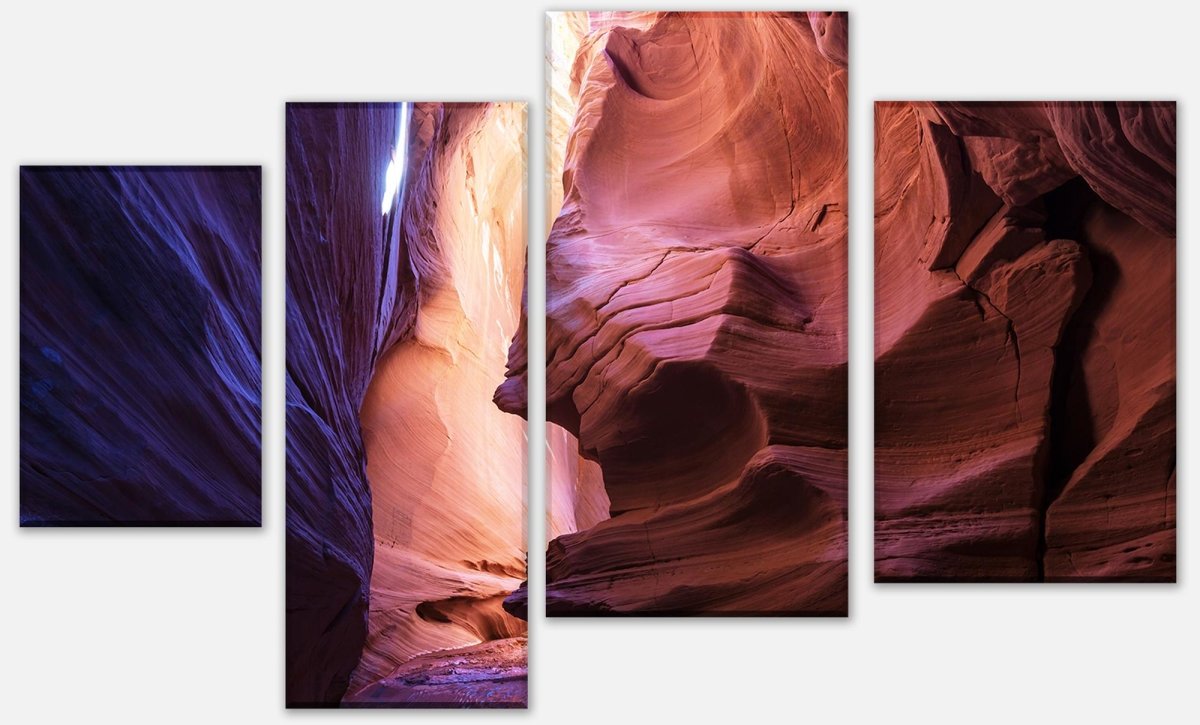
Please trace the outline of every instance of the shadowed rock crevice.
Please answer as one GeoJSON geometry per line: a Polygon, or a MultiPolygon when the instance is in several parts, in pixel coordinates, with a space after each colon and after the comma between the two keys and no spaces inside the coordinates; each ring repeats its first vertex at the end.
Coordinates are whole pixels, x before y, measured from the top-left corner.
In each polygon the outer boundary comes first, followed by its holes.
{"type": "Polygon", "coordinates": [[[1067,322],[1055,353],[1046,451],[1045,476],[1040,506],[1041,520],[1038,550],[1038,580],[1045,581],[1046,524],[1052,504],[1062,493],[1070,477],[1094,447],[1096,439],[1091,412],[1085,389],[1086,383],[1083,372],[1083,356],[1093,335],[1093,323],[1110,296],[1118,273],[1112,261],[1089,249],[1082,224],[1084,212],[1091,204],[1102,203],[1081,178],[1076,178],[1042,197],[1047,213],[1046,226],[1047,236],[1067,236],[1078,241],[1087,257],[1093,280],[1078,309],[1067,322]]]}

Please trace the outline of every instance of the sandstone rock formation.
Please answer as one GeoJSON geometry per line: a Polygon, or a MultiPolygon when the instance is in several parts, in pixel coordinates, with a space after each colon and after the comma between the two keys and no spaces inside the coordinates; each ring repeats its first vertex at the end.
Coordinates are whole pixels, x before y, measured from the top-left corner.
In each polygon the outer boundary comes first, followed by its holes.
{"type": "Polygon", "coordinates": [[[400,128],[406,109],[399,104],[296,104],[288,110],[288,700],[291,705],[512,706],[525,702],[525,623],[504,611],[500,602],[525,578],[525,433],[522,421],[497,409],[490,400],[520,318],[524,257],[524,106],[520,104],[416,104],[405,132],[400,128]],[[392,158],[405,169],[395,202],[380,201],[392,158]]]}
{"type": "Polygon", "coordinates": [[[522,636],[483,642],[479,645],[430,652],[413,658],[379,681],[366,687],[354,695],[354,705],[361,707],[470,707],[485,703],[494,708],[524,708],[527,701],[527,653],[526,638],[522,636]]]}
{"type": "Polygon", "coordinates": [[[21,299],[21,476],[20,513],[22,526],[208,525],[257,526],[260,520],[260,298],[261,170],[257,167],[24,167],[20,173],[21,299]]]}
{"type": "MultiPolygon", "coordinates": [[[[547,59],[551,97],[548,157],[562,192],[547,248],[547,396],[551,454],[547,610],[549,614],[844,614],[846,610],[846,29],[844,15],[768,13],[553,13],[547,59]]],[[[515,357],[496,399],[505,409],[518,410],[523,402],[525,360],[515,357]]],[[[561,191],[550,186],[552,206],[561,191]]]]}
{"type": "Polygon", "coordinates": [[[876,578],[882,580],[1013,581],[1064,580],[1174,581],[1175,573],[1174,401],[1175,111],[1173,103],[972,103],[879,103],[876,108],[876,578]]]}

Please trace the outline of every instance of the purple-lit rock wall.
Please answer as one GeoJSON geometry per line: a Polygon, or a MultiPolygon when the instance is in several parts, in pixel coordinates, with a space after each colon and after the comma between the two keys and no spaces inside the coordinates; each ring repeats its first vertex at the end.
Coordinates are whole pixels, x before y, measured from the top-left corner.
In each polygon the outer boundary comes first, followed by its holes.
{"type": "Polygon", "coordinates": [[[260,302],[261,170],[257,167],[24,167],[20,175],[21,298],[20,331],[21,451],[20,518],[23,526],[86,525],[258,525],[260,518],[260,302]]]}
{"type": "Polygon", "coordinates": [[[377,360],[392,334],[413,324],[416,282],[396,226],[379,212],[385,173],[398,132],[397,105],[289,104],[287,115],[287,580],[287,700],[290,705],[336,704],[344,694],[366,638],[367,608],[373,553],[370,491],[357,414],[377,360]],[[400,288],[385,284],[389,267],[394,271],[398,253],[404,257],[400,288]]]}

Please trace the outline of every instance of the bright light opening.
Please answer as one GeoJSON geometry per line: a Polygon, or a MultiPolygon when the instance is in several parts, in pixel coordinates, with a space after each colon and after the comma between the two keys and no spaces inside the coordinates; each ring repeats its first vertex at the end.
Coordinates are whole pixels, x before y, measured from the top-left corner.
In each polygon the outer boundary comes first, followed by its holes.
{"type": "Polygon", "coordinates": [[[385,176],[385,185],[381,213],[385,215],[392,209],[396,195],[400,187],[406,166],[407,138],[407,129],[409,117],[409,102],[401,102],[399,116],[399,128],[397,140],[385,176]]]}

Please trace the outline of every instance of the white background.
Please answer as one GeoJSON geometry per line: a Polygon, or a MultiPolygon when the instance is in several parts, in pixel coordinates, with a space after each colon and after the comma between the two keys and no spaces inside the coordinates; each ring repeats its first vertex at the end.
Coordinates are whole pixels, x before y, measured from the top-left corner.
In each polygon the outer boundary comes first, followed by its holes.
{"type": "MultiPolygon", "coordinates": [[[[543,300],[543,1],[262,2],[211,0],[171,7],[165,2],[8,2],[0,12],[0,120],[2,220],[9,234],[4,253],[3,437],[6,476],[0,511],[0,718],[7,722],[181,723],[388,720],[456,722],[521,719],[540,723],[691,722],[1078,722],[1197,722],[1198,602],[1194,525],[1199,498],[1190,491],[1196,399],[1193,377],[1180,375],[1180,565],[1178,586],[872,585],[871,421],[872,101],[876,99],[1175,99],[1180,101],[1179,368],[1195,365],[1196,252],[1187,233],[1195,198],[1187,182],[1197,163],[1191,112],[1200,90],[1194,4],[1181,2],[852,2],[839,7],[851,11],[851,240],[852,254],[851,617],[847,620],[546,620],[541,617],[542,546],[532,545],[531,712],[288,712],[284,711],[283,244],[284,100],[421,100],[510,99],[530,101],[531,301],[543,300]],[[264,527],[258,530],[18,529],[18,163],[261,163],[264,168],[264,527]]],[[[534,455],[530,541],[543,541],[542,465],[534,455]]],[[[544,355],[540,324],[531,330],[533,371],[544,355]]],[[[654,9],[708,5],[660,1],[654,9]]],[[[538,425],[530,432],[537,454],[543,439],[538,425]]],[[[530,412],[540,422],[540,396],[530,412]]]]}

